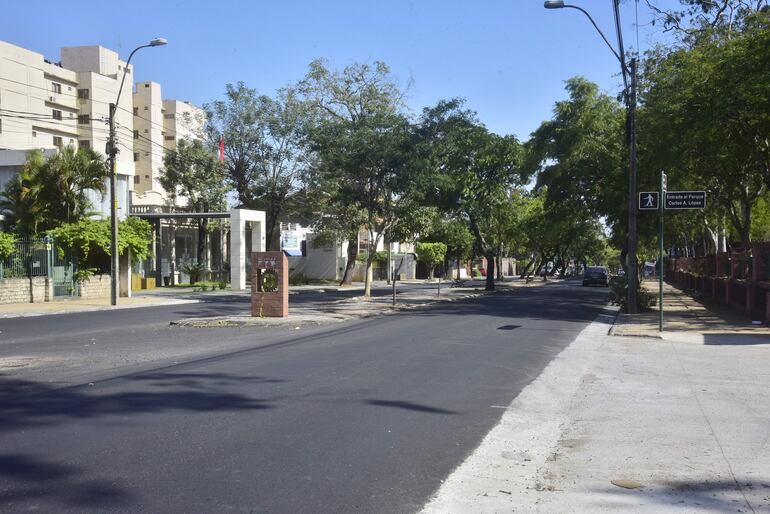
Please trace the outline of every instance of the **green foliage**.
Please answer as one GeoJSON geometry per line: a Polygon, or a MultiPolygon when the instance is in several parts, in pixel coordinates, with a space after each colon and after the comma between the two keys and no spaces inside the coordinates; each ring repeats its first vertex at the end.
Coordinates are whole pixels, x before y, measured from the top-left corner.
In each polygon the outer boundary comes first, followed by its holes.
{"type": "Polygon", "coordinates": [[[418,261],[423,262],[430,266],[434,266],[444,262],[447,252],[447,244],[439,242],[431,243],[420,242],[416,244],[416,252],[418,261]]]}
{"type": "MultiPolygon", "coordinates": [[[[496,229],[495,224],[499,207],[506,202],[511,188],[521,184],[523,178],[518,167],[520,159],[520,145],[514,136],[501,136],[491,133],[479,123],[474,112],[464,109],[462,100],[440,101],[435,107],[424,109],[418,130],[420,140],[419,147],[422,157],[429,172],[422,181],[424,200],[457,219],[466,220],[473,237],[476,252],[491,261],[499,256],[500,247],[495,238],[496,229]]],[[[490,273],[487,279],[487,289],[494,289],[494,274],[490,273]]]]}
{"type": "MultiPolygon", "coordinates": [[[[609,283],[610,293],[610,301],[614,304],[620,306],[622,312],[627,312],[628,284],[627,275],[615,276],[611,278],[609,283]]],[[[638,286],[637,293],[637,304],[640,309],[649,309],[656,305],[657,301],[656,295],[638,286]]]]}
{"type": "Polygon", "coordinates": [[[87,195],[88,190],[104,193],[107,171],[103,157],[92,150],[81,148],[76,151],[71,145],[59,149],[57,154],[46,160],[40,150],[30,151],[26,162],[21,171],[7,184],[4,192],[0,193],[0,210],[5,212],[6,222],[15,232],[27,237],[37,237],[42,233],[63,223],[74,223],[90,215],[92,207],[87,195]]]}
{"type": "Polygon", "coordinates": [[[76,270],[73,275],[76,281],[81,282],[88,281],[98,270],[95,268],[82,268],[76,270]]]}
{"type": "MultiPolygon", "coordinates": [[[[402,94],[385,63],[355,64],[340,70],[330,70],[323,61],[314,61],[299,88],[308,102],[315,106],[315,122],[308,128],[307,139],[315,159],[309,178],[311,196],[321,198],[320,206],[328,210],[320,216],[348,216],[356,225],[352,226],[343,222],[339,227],[348,239],[353,239],[362,225],[370,232],[370,242],[375,248],[382,237],[394,231],[399,223],[414,217],[414,211],[422,207],[415,184],[422,170],[415,151],[416,138],[413,128],[403,111],[402,94]]],[[[369,272],[366,274],[365,296],[370,294],[369,272]]],[[[374,254],[369,254],[367,269],[371,270],[374,254]]]]}
{"type": "Polygon", "coordinates": [[[16,239],[15,235],[7,233],[0,232],[0,260],[6,259],[8,257],[14,252],[15,248],[16,239]]]}
{"type": "Polygon", "coordinates": [[[289,285],[292,286],[304,285],[308,283],[308,280],[303,273],[296,273],[289,276],[289,285]]]}
{"type": "Polygon", "coordinates": [[[770,185],[770,143],[767,138],[770,126],[770,13],[747,12],[740,16],[740,23],[723,24],[720,20],[714,27],[698,28],[698,37],[687,39],[685,45],[674,48],[659,48],[649,54],[645,60],[642,94],[644,107],[640,112],[640,169],[664,169],[669,177],[669,189],[707,189],[709,201],[702,216],[691,216],[689,225],[675,235],[672,244],[691,246],[693,237],[701,240],[704,233],[719,232],[725,219],[742,246],[749,245],[753,233],[764,232],[752,219],[754,207],[770,185]]]}
{"type": "Polygon", "coordinates": [[[299,211],[302,201],[298,196],[308,161],[303,143],[304,131],[309,122],[311,111],[307,103],[301,100],[294,89],[289,87],[280,89],[273,97],[259,94],[240,81],[237,85],[227,84],[224,100],[218,100],[206,105],[207,119],[206,130],[211,142],[217,144],[222,137],[225,142],[225,166],[230,183],[234,186],[240,203],[246,208],[264,210],[266,214],[266,238],[268,250],[277,249],[279,220],[287,214],[299,211]]]}
{"type": "Polygon", "coordinates": [[[227,282],[217,281],[198,281],[191,285],[195,285],[196,287],[193,291],[200,292],[214,291],[218,288],[223,291],[227,286],[227,282]]]}
{"type": "Polygon", "coordinates": [[[278,276],[275,270],[263,270],[261,278],[262,282],[261,286],[263,292],[276,292],[278,289],[278,276]]]}
{"type": "Polygon", "coordinates": [[[166,151],[164,158],[164,165],[160,179],[161,186],[173,197],[179,195],[185,197],[190,208],[195,211],[206,212],[223,208],[225,204],[225,196],[228,190],[225,182],[226,176],[225,170],[220,165],[213,151],[205,146],[200,140],[191,140],[183,139],[178,142],[175,149],[166,151]]]}
{"type": "Polygon", "coordinates": [[[474,241],[474,237],[469,228],[467,223],[458,219],[446,219],[441,217],[437,217],[429,231],[425,236],[420,238],[425,242],[441,242],[447,245],[446,257],[456,260],[466,260],[471,258],[473,251],[474,241]]]}
{"type": "Polygon", "coordinates": [[[205,270],[205,266],[201,263],[196,262],[194,263],[189,263],[185,264],[180,268],[183,273],[187,274],[190,278],[190,284],[195,285],[200,281],[201,276],[205,270]]]}
{"type": "MultiPolygon", "coordinates": [[[[48,231],[47,235],[53,237],[59,244],[61,251],[66,251],[72,254],[78,269],[94,269],[98,272],[107,272],[110,268],[109,258],[110,254],[110,220],[100,220],[84,219],[75,223],[67,223],[48,231]]],[[[121,255],[129,251],[133,261],[137,262],[146,259],[150,254],[150,248],[152,227],[147,221],[129,217],[119,223],[118,232],[118,248],[121,255]]]]}

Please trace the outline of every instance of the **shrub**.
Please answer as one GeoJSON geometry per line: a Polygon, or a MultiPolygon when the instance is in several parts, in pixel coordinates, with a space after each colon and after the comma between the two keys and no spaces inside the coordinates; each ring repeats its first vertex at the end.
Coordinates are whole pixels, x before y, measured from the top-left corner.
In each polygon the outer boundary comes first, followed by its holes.
{"type": "Polygon", "coordinates": [[[16,237],[12,234],[4,233],[0,232],[0,261],[10,256],[14,252],[15,248],[16,237]]]}
{"type": "MultiPolygon", "coordinates": [[[[613,304],[620,306],[622,312],[627,312],[628,284],[627,275],[611,277],[609,285],[610,291],[610,299],[613,304]]],[[[640,309],[648,309],[656,305],[657,299],[654,294],[642,289],[640,285],[637,285],[637,304],[640,309]]]]}
{"type": "Polygon", "coordinates": [[[289,276],[289,284],[293,286],[299,285],[303,285],[308,283],[308,279],[301,273],[295,273],[295,274],[289,276]]]}
{"type": "MultiPolygon", "coordinates": [[[[84,219],[75,223],[65,223],[47,233],[59,243],[61,251],[71,252],[76,263],[78,269],[94,268],[98,272],[107,272],[110,268],[110,223],[109,219],[101,220],[84,219]]],[[[138,262],[147,258],[150,254],[150,247],[152,228],[147,221],[129,217],[119,223],[119,235],[118,240],[119,252],[122,256],[128,250],[134,262],[138,262]]]]}
{"type": "Polygon", "coordinates": [[[201,275],[205,271],[205,266],[201,263],[189,263],[184,265],[180,268],[183,273],[189,275],[190,279],[190,284],[193,285],[200,281],[201,275]]]}

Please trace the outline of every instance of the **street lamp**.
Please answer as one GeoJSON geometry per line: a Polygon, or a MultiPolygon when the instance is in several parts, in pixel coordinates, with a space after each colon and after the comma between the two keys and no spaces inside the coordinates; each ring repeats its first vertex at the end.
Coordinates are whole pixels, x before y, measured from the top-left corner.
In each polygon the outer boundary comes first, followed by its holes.
{"type": "Polygon", "coordinates": [[[619,0],[613,0],[614,15],[618,40],[618,51],[615,50],[607,38],[587,11],[576,5],[565,4],[563,0],[546,0],[543,5],[547,9],[555,9],[568,8],[575,9],[581,12],[587,17],[619,62],[621,67],[625,91],[624,95],[627,107],[629,144],[630,150],[630,163],[628,205],[628,271],[627,275],[628,285],[627,308],[628,313],[633,314],[637,313],[637,298],[636,294],[638,277],[637,272],[637,213],[636,209],[637,167],[636,129],[635,120],[637,80],[637,58],[632,58],[627,67],[625,59],[619,12],[619,0]]]}
{"type": "Polygon", "coordinates": [[[129,65],[134,54],[139,50],[143,48],[167,45],[167,40],[163,38],[155,38],[147,44],[135,48],[130,54],[125,64],[119,90],[115,102],[109,104],[109,137],[107,145],[110,173],[110,202],[111,224],[111,264],[110,268],[111,274],[111,305],[117,305],[118,291],[119,258],[118,241],[117,197],[116,192],[117,185],[116,158],[118,152],[115,125],[115,117],[129,65]]]}

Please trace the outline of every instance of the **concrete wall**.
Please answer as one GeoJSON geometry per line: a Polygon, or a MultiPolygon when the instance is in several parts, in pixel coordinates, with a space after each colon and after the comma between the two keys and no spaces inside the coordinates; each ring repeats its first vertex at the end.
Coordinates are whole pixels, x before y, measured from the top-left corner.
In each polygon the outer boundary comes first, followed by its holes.
{"type": "Polygon", "coordinates": [[[48,278],[44,277],[33,277],[32,279],[28,278],[14,278],[0,279],[0,304],[17,303],[35,303],[49,301],[52,299],[52,285],[48,278]]]}
{"type": "Polygon", "coordinates": [[[110,297],[110,275],[105,274],[103,275],[96,275],[91,277],[87,280],[83,281],[79,284],[79,296],[85,299],[108,298],[110,297]]]}

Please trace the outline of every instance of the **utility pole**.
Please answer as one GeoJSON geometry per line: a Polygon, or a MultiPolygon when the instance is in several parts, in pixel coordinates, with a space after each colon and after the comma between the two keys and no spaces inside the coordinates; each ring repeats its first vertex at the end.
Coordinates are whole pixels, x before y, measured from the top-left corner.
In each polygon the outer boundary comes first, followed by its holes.
{"type": "Polygon", "coordinates": [[[109,158],[110,182],[110,205],[111,227],[111,239],[110,272],[111,280],[110,289],[111,305],[117,305],[119,277],[118,225],[117,208],[117,198],[116,189],[117,185],[116,162],[116,158],[118,151],[116,142],[115,123],[115,116],[117,107],[115,103],[109,103],[109,137],[107,145],[107,151],[109,158]]]}
{"type": "Polygon", "coordinates": [[[630,87],[628,93],[628,122],[630,154],[630,163],[628,205],[628,272],[627,276],[628,282],[627,313],[635,315],[638,311],[637,299],[638,277],[637,248],[637,208],[636,201],[637,179],[637,155],[635,118],[637,98],[637,58],[632,58],[629,64],[630,72],[630,87]]]}

